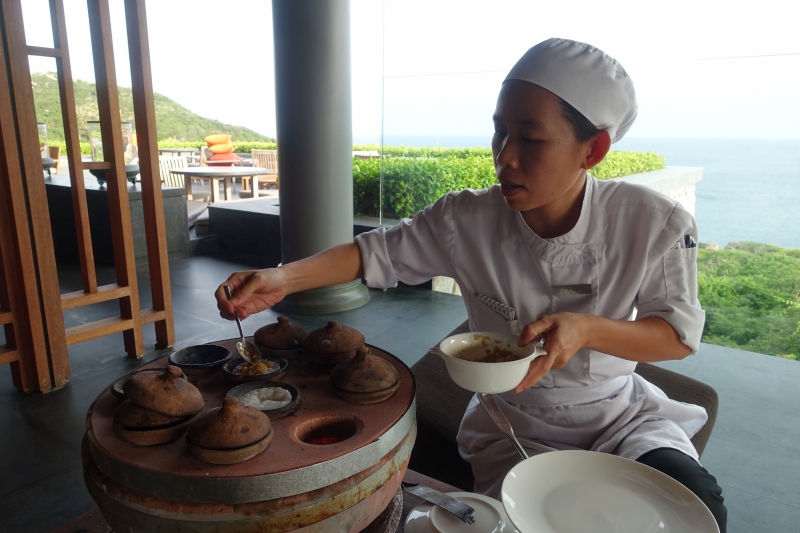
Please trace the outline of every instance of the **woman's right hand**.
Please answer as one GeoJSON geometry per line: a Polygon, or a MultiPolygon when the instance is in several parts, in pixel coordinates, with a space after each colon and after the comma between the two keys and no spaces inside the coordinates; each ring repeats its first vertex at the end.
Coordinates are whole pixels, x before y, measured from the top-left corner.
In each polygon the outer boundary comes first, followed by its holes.
{"type": "Polygon", "coordinates": [[[224,283],[219,286],[215,293],[220,316],[229,320],[233,320],[234,306],[241,320],[253,314],[260,312],[273,306],[282,300],[287,294],[288,284],[283,272],[277,268],[267,268],[269,269],[234,272],[224,283]],[[230,302],[226,297],[223,286],[229,284],[232,296],[230,302]]]}

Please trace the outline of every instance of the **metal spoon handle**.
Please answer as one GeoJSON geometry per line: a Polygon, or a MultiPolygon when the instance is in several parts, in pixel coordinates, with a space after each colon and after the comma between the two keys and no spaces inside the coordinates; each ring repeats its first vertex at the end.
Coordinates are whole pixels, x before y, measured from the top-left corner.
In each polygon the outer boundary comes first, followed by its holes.
{"type": "Polygon", "coordinates": [[[511,426],[505,415],[497,404],[493,396],[486,394],[478,393],[477,396],[481,404],[492,419],[498,428],[509,440],[524,460],[528,459],[528,455],[517,439],[511,426]]]}
{"type": "MultiPolygon", "coordinates": [[[[233,311],[236,323],[238,327],[240,334],[241,340],[244,344],[245,341],[241,324],[240,320],[236,311],[235,306],[233,311]]],[[[229,285],[223,285],[224,291],[228,300],[232,297],[229,285]]]]}

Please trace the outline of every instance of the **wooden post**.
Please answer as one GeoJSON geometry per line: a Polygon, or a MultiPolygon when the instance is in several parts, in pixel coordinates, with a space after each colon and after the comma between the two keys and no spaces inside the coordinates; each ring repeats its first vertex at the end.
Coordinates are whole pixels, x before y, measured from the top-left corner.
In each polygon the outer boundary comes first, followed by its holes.
{"type": "Polygon", "coordinates": [[[127,31],[132,81],[133,102],[139,148],[141,184],[149,269],[153,306],[152,310],[158,349],[173,346],[175,338],[164,215],[158,155],[155,112],[145,5],[144,0],[125,0],[127,31]]]}
{"type": "Polygon", "coordinates": [[[17,268],[6,274],[14,285],[7,288],[15,295],[13,313],[20,318],[15,339],[23,349],[26,369],[18,367],[14,375],[15,385],[26,391],[26,376],[21,373],[29,369],[36,378],[40,391],[64,385],[69,377],[69,364],[53,246],[39,144],[20,0],[3,0],[2,5],[3,36],[10,69],[2,59],[2,78],[0,82],[0,125],[4,166],[0,178],[6,187],[9,218],[2,224],[7,235],[6,224],[12,224],[13,253],[17,268]]]}
{"type": "Polygon", "coordinates": [[[68,163],[78,248],[84,293],[94,293],[98,290],[91,237],[80,147],[80,139],[78,127],[65,18],[63,0],[50,0],[50,7],[54,46],[58,53],[56,60],[63,123],[67,150],[69,154],[68,163]]]}
{"type": "Polygon", "coordinates": [[[120,299],[120,319],[131,326],[123,330],[125,349],[130,356],[140,357],[144,352],[138,291],[132,233],[132,228],[123,153],[119,101],[115,69],[108,0],[87,0],[94,63],[98,104],[105,161],[110,163],[111,168],[105,171],[108,191],[110,222],[114,247],[115,266],[118,286],[130,288],[130,294],[120,299]]]}
{"type": "Polygon", "coordinates": [[[146,237],[154,306],[150,309],[140,310],[129,202],[122,147],[119,101],[114,64],[108,0],[87,1],[105,162],[82,163],[64,11],[63,0],[49,0],[55,48],[26,46],[20,0],[2,0],[0,7],[0,204],[0,325],[4,330],[7,344],[0,346],[0,364],[10,363],[15,386],[24,391],[45,390],[65,384],[69,377],[68,346],[122,331],[127,354],[140,357],[144,352],[142,324],[155,322],[157,347],[166,348],[175,342],[163,205],[158,164],[153,96],[144,0],[126,0],[135,114],[141,142],[140,159],[146,237]],[[60,295],[43,172],[40,158],[28,54],[56,58],[63,121],[69,155],[69,169],[83,285],[84,289],[60,295]],[[105,169],[117,283],[97,286],[83,174],[84,169],[105,169]],[[119,300],[120,315],[64,329],[62,311],[112,300],[119,300]]]}

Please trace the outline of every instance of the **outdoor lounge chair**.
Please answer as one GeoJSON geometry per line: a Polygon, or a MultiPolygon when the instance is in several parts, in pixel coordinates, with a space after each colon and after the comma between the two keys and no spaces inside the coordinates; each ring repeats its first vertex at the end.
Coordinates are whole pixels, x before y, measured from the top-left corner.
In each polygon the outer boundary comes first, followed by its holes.
{"type": "Polygon", "coordinates": [[[183,156],[161,156],[159,159],[159,168],[162,185],[174,187],[184,187],[184,180],[183,176],[171,173],[171,170],[184,168],[188,166],[187,159],[183,156]]]}
{"type": "Polygon", "coordinates": [[[277,150],[273,150],[251,149],[252,166],[257,167],[262,167],[267,169],[266,175],[253,176],[251,190],[240,192],[240,197],[253,197],[252,190],[258,190],[259,183],[266,183],[268,187],[277,187],[278,169],[277,150]]]}
{"type": "Polygon", "coordinates": [[[49,157],[53,159],[55,163],[53,169],[56,175],[60,173],[60,169],[61,161],[60,163],[61,149],[60,145],[53,147],[52,145],[49,149],[49,157]]]}
{"type": "MultiPolygon", "coordinates": [[[[473,491],[473,478],[470,465],[461,458],[458,452],[456,436],[462,416],[473,394],[457,386],[450,378],[444,363],[438,355],[428,353],[411,368],[416,381],[416,401],[418,432],[409,467],[416,471],[467,491],[473,491]]],[[[703,452],[715,423],[718,407],[718,396],[713,388],[699,381],[651,364],[639,363],[635,372],[660,388],[672,399],[703,406],[708,414],[708,422],[691,440],[699,454],[703,452]]],[[[447,336],[470,331],[466,321],[447,336]]]]}

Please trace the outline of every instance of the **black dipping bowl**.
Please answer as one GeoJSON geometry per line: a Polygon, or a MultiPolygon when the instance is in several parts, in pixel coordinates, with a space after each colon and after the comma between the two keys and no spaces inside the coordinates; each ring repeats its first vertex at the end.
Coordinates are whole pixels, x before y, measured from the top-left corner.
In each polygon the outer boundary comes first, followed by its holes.
{"type": "Polygon", "coordinates": [[[281,408],[272,410],[261,410],[272,420],[284,417],[294,412],[300,406],[300,393],[298,389],[290,384],[277,381],[261,380],[259,381],[251,381],[234,387],[227,392],[226,397],[235,397],[238,401],[246,393],[256,389],[270,387],[278,387],[287,390],[291,395],[292,399],[289,404],[281,408]]]}
{"type": "Polygon", "coordinates": [[[172,353],[169,357],[170,364],[180,368],[185,374],[203,374],[213,372],[233,357],[232,352],[223,346],[207,344],[187,347],[172,353]]]}
{"type": "Polygon", "coordinates": [[[277,369],[263,374],[253,375],[238,375],[234,373],[234,369],[240,364],[244,362],[244,358],[237,357],[225,363],[222,370],[226,377],[230,381],[239,383],[255,381],[272,380],[276,381],[282,379],[288,368],[288,361],[285,359],[278,359],[262,357],[262,360],[271,362],[278,365],[277,369]]]}

